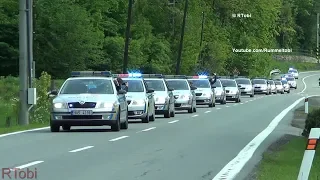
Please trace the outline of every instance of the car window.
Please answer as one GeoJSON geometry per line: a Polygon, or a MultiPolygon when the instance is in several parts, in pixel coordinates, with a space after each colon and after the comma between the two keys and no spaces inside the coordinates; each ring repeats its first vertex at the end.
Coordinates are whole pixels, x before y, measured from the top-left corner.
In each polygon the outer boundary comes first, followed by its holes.
{"type": "Polygon", "coordinates": [[[249,79],[236,79],[236,82],[239,84],[250,85],[251,83],[249,79]]]}
{"type": "Polygon", "coordinates": [[[297,70],[291,70],[287,71],[290,73],[297,73],[297,70]]]}
{"type": "Polygon", "coordinates": [[[189,86],[187,81],[183,80],[167,80],[168,85],[169,87],[174,89],[175,90],[189,90],[189,86]]]}
{"type": "Polygon", "coordinates": [[[252,84],[266,84],[266,81],[261,79],[254,79],[253,81],[252,79],[252,84]]]}
{"type": "Polygon", "coordinates": [[[128,91],[126,92],[144,92],[144,87],[142,81],[143,80],[125,80],[125,82],[128,82],[128,91]]]}
{"type": "Polygon", "coordinates": [[[222,85],[228,87],[237,87],[237,85],[235,81],[231,80],[221,80],[222,85]]]}
{"type": "Polygon", "coordinates": [[[210,83],[208,79],[204,79],[200,80],[190,79],[191,80],[187,80],[192,83],[192,85],[198,88],[211,88],[210,83]]]}
{"type": "Polygon", "coordinates": [[[267,81],[271,84],[269,85],[274,85],[274,81],[267,81]]]}
{"type": "Polygon", "coordinates": [[[163,80],[159,79],[160,80],[155,80],[145,79],[145,81],[147,85],[148,88],[151,88],[155,90],[156,91],[165,91],[165,86],[163,80]]]}
{"type": "Polygon", "coordinates": [[[294,81],[296,79],[292,77],[290,77],[285,78],[289,81],[294,81]]]}
{"type": "Polygon", "coordinates": [[[114,94],[114,90],[113,85],[111,80],[101,79],[71,79],[67,81],[62,88],[60,94],[114,94]]]}
{"type": "Polygon", "coordinates": [[[275,84],[278,85],[282,85],[280,81],[276,81],[275,84]]]}
{"type": "Polygon", "coordinates": [[[285,80],[280,81],[284,84],[287,84],[287,81],[285,80]]]}

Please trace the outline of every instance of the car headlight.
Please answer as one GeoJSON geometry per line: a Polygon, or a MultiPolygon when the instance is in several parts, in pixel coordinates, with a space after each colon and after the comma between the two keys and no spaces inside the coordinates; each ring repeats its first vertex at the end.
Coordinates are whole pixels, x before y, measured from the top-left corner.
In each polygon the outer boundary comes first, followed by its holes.
{"type": "Polygon", "coordinates": [[[209,93],[203,93],[202,96],[207,97],[211,96],[211,94],[209,93]]]}
{"type": "Polygon", "coordinates": [[[133,100],[132,105],[144,105],[146,103],[145,100],[133,100]]]}
{"type": "Polygon", "coordinates": [[[179,98],[181,99],[185,99],[189,100],[190,98],[190,96],[188,95],[183,95],[179,98]]]}
{"type": "Polygon", "coordinates": [[[67,108],[66,103],[53,103],[53,107],[57,109],[62,109],[67,108]]]}
{"type": "Polygon", "coordinates": [[[165,103],[166,102],[166,98],[162,97],[157,97],[156,100],[157,103],[165,103]]]}
{"type": "Polygon", "coordinates": [[[110,109],[110,112],[113,108],[114,107],[117,105],[114,103],[106,102],[102,102],[99,107],[102,108],[110,109]]]}

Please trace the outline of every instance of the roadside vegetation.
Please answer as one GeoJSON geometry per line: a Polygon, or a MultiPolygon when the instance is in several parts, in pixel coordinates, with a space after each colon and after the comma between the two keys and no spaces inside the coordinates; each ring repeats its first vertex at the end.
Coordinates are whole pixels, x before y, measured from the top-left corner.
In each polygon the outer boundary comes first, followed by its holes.
{"type": "MultiPolygon", "coordinates": [[[[316,104],[311,104],[311,107],[309,108],[310,112],[306,117],[305,125],[303,131],[302,136],[298,136],[292,137],[288,140],[281,146],[274,150],[269,150],[263,154],[263,158],[259,167],[257,175],[257,180],[268,180],[275,179],[288,180],[297,179],[300,167],[306,146],[307,141],[311,128],[320,128],[320,107],[319,109],[320,102],[314,98],[311,100],[316,104]]],[[[316,151],[311,170],[309,177],[310,180],[316,180],[320,179],[320,171],[319,173],[320,165],[320,150],[319,147],[316,151]]],[[[295,114],[295,118],[301,119],[299,118],[303,116],[304,105],[296,110],[295,114]]],[[[299,123],[295,122],[294,125],[300,126],[299,123]]],[[[311,97],[308,101],[310,102],[311,97]]]]}

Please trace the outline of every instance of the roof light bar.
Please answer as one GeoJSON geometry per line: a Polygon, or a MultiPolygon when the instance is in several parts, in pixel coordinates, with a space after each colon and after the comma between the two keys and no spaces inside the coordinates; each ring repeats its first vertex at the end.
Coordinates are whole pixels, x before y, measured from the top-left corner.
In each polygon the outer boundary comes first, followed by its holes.
{"type": "Polygon", "coordinates": [[[164,78],[169,79],[187,79],[187,76],[185,75],[165,75],[164,78]]]}
{"type": "Polygon", "coordinates": [[[71,73],[71,77],[89,77],[93,76],[104,77],[111,77],[112,75],[111,71],[72,71],[71,73]]]}
{"type": "Polygon", "coordinates": [[[142,74],[142,77],[145,78],[162,78],[165,77],[161,74],[142,74]]]}

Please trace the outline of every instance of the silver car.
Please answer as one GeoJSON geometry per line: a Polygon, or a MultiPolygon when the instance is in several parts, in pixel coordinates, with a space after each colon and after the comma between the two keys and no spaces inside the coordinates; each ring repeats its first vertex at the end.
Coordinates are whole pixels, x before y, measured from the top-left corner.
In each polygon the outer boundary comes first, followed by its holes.
{"type": "Polygon", "coordinates": [[[129,119],[141,119],[143,124],[144,123],[149,123],[149,121],[155,121],[155,108],[154,89],[148,88],[145,83],[144,79],[143,79],[141,74],[128,73],[130,74],[117,74],[114,76],[122,78],[124,82],[128,83],[128,90],[126,96],[127,101],[128,105],[128,113],[129,119]]]}
{"type": "Polygon", "coordinates": [[[268,86],[268,81],[266,79],[262,79],[258,78],[260,79],[253,79],[252,82],[254,89],[255,94],[264,94],[268,95],[271,93],[271,89],[268,86]]]}
{"type": "Polygon", "coordinates": [[[175,100],[175,109],[178,110],[188,110],[188,113],[192,113],[197,111],[196,106],[196,96],[195,91],[197,88],[193,86],[190,86],[187,80],[187,76],[181,75],[166,75],[165,78],[169,87],[174,89],[173,93],[175,100]]]}
{"type": "Polygon", "coordinates": [[[198,88],[195,90],[196,98],[196,104],[199,105],[207,105],[210,107],[215,107],[215,95],[214,91],[211,87],[209,80],[207,77],[201,78],[203,76],[193,76],[187,78],[191,78],[187,80],[194,86],[198,88]]]}
{"type": "Polygon", "coordinates": [[[271,93],[276,94],[277,94],[277,91],[276,86],[273,80],[268,80],[271,90],[271,93]]]}
{"type": "Polygon", "coordinates": [[[254,89],[250,79],[248,78],[237,78],[235,79],[238,85],[240,85],[241,95],[249,95],[250,97],[254,97],[254,89]]]}
{"type": "Polygon", "coordinates": [[[284,87],[281,81],[279,80],[275,80],[274,82],[276,87],[277,93],[285,94],[284,93],[284,87]]]}
{"type": "Polygon", "coordinates": [[[59,132],[61,125],[64,130],[70,130],[72,126],[98,126],[109,125],[113,131],[118,131],[121,129],[128,129],[128,107],[125,96],[126,91],[122,90],[117,91],[110,72],[106,71],[93,71],[82,71],[78,72],[72,72],[72,77],[66,80],[59,91],[56,90],[49,93],[56,98],[53,99],[50,121],[50,126],[51,132],[59,132]]]}
{"type": "Polygon", "coordinates": [[[282,84],[283,84],[284,90],[285,92],[290,93],[290,85],[289,85],[287,80],[285,78],[281,80],[282,84]]]}
{"type": "Polygon", "coordinates": [[[286,77],[286,81],[287,80],[290,87],[291,88],[297,89],[297,83],[294,77],[286,77]]]}
{"type": "Polygon", "coordinates": [[[215,98],[216,102],[220,103],[221,104],[226,104],[226,91],[221,82],[218,78],[214,84],[213,84],[212,88],[214,88],[215,94],[215,98]]]}
{"type": "Polygon", "coordinates": [[[173,94],[174,89],[173,88],[169,88],[168,85],[161,74],[144,74],[141,76],[143,76],[148,88],[151,88],[155,90],[154,93],[155,105],[156,111],[155,109],[156,114],[163,114],[165,118],[175,117],[175,109],[174,105],[175,101],[173,94]]]}
{"type": "Polygon", "coordinates": [[[233,79],[220,79],[221,82],[226,91],[226,100],[229,101],[235,101],[237,103],[241,102],[241,97],[240,99],[241,94],[240,90],[235,80],[233,79]]]}

